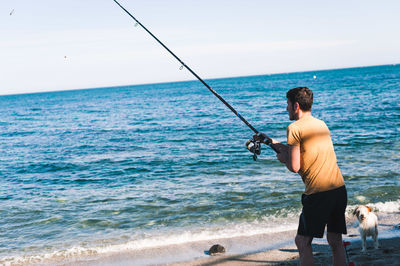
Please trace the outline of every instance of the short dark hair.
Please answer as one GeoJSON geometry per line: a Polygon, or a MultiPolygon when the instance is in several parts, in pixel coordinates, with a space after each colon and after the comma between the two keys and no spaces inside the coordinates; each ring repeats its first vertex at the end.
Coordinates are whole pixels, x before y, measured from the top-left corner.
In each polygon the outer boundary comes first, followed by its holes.
{"type": "Polygon", "coordinates": [[[310,111],[313,103],[313,93],[309,88],[305,87],[297,87],[292,89],[287,92],[286,96],[290,101],[293,105],[297,102],[299,106],[302,111],[310,111]]]}

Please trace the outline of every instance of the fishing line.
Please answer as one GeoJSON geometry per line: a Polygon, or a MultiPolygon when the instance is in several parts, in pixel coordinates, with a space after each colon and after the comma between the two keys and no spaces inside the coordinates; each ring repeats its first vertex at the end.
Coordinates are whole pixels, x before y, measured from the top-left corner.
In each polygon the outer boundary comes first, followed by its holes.
{"type": "MultiPolygon", "coordinates": [[[[112,0],[123,10],[136,22],[135,26],[139,25],[149,34],[162,46],[178,61],[181,65],[180,69],[185,68],[193,75],[206,87],[223,103],[243,122],[257,135],[260,136],[258,131],[244,118],[227,102],[213,89],[176,55],[165,45],[151,32],[116,0],[112,0]]],[[[250,142],[254,144],[251,149],[248,144],[246,145],[251,152],[253,152],[253,157],[254,161],[260,153],[261,148],[259,139],[257,141],[254,137],[250,142]]],[[[274,151],[278,153],[278,151],[271,145],[272,143],[268,140],[261,140],[264,143],[271,147],[274,151]]]]}

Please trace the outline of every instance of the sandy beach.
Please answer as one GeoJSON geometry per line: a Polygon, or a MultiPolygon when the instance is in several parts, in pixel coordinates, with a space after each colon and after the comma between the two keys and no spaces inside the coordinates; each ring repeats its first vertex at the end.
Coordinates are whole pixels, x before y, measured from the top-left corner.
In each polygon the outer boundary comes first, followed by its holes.
{"type": "MultiPolygon", "coordinates": [[[[299,262],[297,248],[293,245],[289,245],[281,248],[258,253],[250,254],[246,255],[220,256],[188,262],[175,264],[169,264],[176,266],[193,265],[279,265],[298,265],[299,262]]],[[[361,244],[359,240],[352,241],[350,246],[347,247],[349,259],[357,265],[400,265],[400,240],[399,236],[394,238],[382,239],[380,241],[380,248],[375,250],[370,243],[367,253],[361,253],[361,244]]],[[[330,248],[327,243],[319,244],[313,244],[314,257],[316,265],[332,265],[330,248]]]]}
{"type": "MultiPolygon", "coordinates": [[[[367,239],[367,252],[361,253],[361,240],[356,225],[354,216],[347,216],[348,233],[343,240],[351,243],[347,248],[348,259],[356,265],[400,265],[400,228],[396,221],[398,218],[398,214],[381,217],[379,226],[380,234],[379,241],[380,249],[374,249],[371,237],[367,239]]],[[[215,255],[207,258],[184,262],[179,263],[169,264],[175,266],[220,265],[299,265],[299,257],[297,249],[292,238],[289,244],[267,250],[250,254],[215,255]]],[[[313,240],[313,252],[316,265],[332,265],[332,260],[330,248],[325,238],[313,240]]],[[[286,237],[289,235],[295,236],[296,231],[286,232],[286,237]]]]}
{"type": "MultiPolygon", "coordinates": [[[[62,265],[158,265],[181,266],[241,265],[298,265],[299,261],[298,251],[294,244],[293,240],[277,243],[278,247],[253,253],[235,253],[230,252],[230,247],[235,249],[235,245],[258,245],[266,236],[254,236],[249,238],[231,239],[223,239],[218,242],[227,247],[227,254],[212,256],[205,255],[201,247],[206,247],[213,241],[207,241],[200,243],[194,243],[184,246],[175,245],[155,250],[143,250],[139,253],[135,252],[129,252],[96,259],[91,258],[62,265]],[[176,263],[168,263],[168,261],[172,261],[179,256],[183,260],[182,253],[186,253],[188,259],[180,262],[176,263]],[[203,253],[201,257],[196,259],[189,259],[197,252],[199,254],[203,253]]],[[[368,241],[368,248],[366,253],[361,253],[361,242],[358,234],[350,234],[343,239],[352,243],[347,247],[348,259],[357,265],[400,265],[400,236],[379,239],[380,249],[374,249],[371,240],[368,241]]],[[[330,248],[325,239],[315,239],[313,243],[313,250],[316,265],[332,265],[332,261],[330,248]]],[[[276,235],[269,235],[268,237],[278,242],[281,238],[276,235]]],[[[296,233],[294,231],[284,233],[284,238],[296,233]]]]}
{"type": "MultiPolygon", "coordinates": [[[[298,265],[299,261],[298,252],[293,240],[297,230],[288,230],[288,231],[265,234],[192,242],[176,245],[172,245],[156,248],[122,252],[104,256],[89,256],[85,258],[61,264],[62,265],[157,265],[184,266],[213,265],[298,265]],[[217,243],[223,245],[226,249],[226,253],[210,257],[207,252],[212,245],[217,243]]],[[[348,234],[344,236],[344,240],[352,243],[347,247],[348,259],[358,265],[400,265],[400,230],[398,222],[398,212],[393,214],[380,217],[379,234],[380,249],[374,249],[371,237],[367,241],[367,253],[361,253],[361,243],[354,217],[348,215],[348,234]]],[[[332,265],[330,248],[325,238],[313,240],[313,249],[316,265],[332,265]]]]}

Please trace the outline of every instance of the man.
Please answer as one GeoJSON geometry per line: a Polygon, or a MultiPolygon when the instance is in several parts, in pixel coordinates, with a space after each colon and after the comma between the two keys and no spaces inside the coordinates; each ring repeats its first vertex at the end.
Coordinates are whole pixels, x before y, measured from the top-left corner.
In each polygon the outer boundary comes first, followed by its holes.
{"type": "Polygon", "coordinates": [[[287,145],[278,142],[262,134],[261,138],[266,137],[278,151],[277,158],[282,163],[291,171],[300,174],[305,185],[305,191],[301,199],[303,207],[295,240],[296,245],[299,251],[301,265],[314,265],[311,243],[314,237],[322,238],[327,225],[327,240],[333,252],[333,265],[345,265],[345,252],[342,241],[342,234],[346,234],[345,210],[347,205],[347,194],[343,178],[338,167],[329,129],[324,122],[311,116],[311,108],[313,101],[313,92],[306,87],[298,87],[287,91],[287,109],[290,120],[296,120],[287,127],[287,145]]]}

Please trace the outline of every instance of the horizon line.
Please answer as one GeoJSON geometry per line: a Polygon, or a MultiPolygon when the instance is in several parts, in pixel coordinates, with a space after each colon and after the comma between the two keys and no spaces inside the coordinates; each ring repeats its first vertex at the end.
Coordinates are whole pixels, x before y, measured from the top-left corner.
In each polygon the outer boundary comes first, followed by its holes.
{"type": "MultiPolygon", "coordinates": [[[[75,91],[82,90],[92,90],[106,88],[130,87],[135,86],[152,85],[156,85],[170,83],[191,82],[196,81],[200,81],[197,79],[191,79],[187,80],[182,80],[168,81],[154,82],[131,84],[117,85],[96,87],[88,88],[64,89],[56,90],[49,90],[33,92],[27,92],[4,94],[0,93],[0,97],[5,96],[27,95],[34,94],[46,93],[61,92],[75,91]]],[[[258,76],[290,74],[301,73],[327,71],[340,70],[358,68],[364,68],[386,66],[393,66],[400,65],[400,63],[388,63],[390,64],[374,65],[358,66],[335,68],[317,69],[311,70],[307,70],[288,72],[267,73],[259,74],[254,74],[242,76],[242,75],[225,77],[207,78],[203,80],[216,80],[232,78],[256,77],[258,76]]]]}

